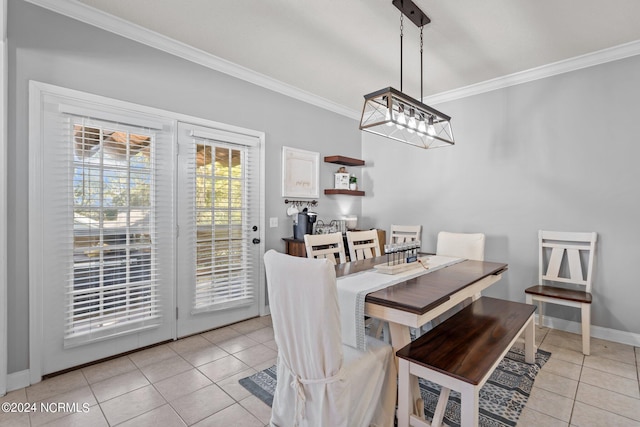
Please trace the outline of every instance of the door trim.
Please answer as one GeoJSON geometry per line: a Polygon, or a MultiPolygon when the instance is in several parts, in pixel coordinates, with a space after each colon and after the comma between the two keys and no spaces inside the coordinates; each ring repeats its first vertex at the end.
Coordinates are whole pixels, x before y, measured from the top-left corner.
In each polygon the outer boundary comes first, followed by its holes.
{"type": "Polygon", "coordinates": [[[7,62],[7,34],[6,25],[7,7],[6,0],[1,0],[0,7],[0,99],[2,99],[0,106],[0,170],[4,171],[0,176],[0,220],[0,255],[0,326],[0,371],[0,397],[7,393],[8,350],[7,345],[8,324],[7,309],[7,195],[7,151],[8,147],[7,136],[7,91],[8,87],[7,62]]]}

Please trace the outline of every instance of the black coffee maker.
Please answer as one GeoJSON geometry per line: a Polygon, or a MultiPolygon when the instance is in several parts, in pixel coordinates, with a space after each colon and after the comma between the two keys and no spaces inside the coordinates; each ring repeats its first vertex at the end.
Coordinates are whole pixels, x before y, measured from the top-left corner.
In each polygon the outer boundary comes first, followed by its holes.
{"type": "Polygon", "coordinates": [[[299,240],[304,240],[304,234],[313,234],[313,225],[316,221],[317,215],[315,212],[309,212],[306,207],[303,211],[297,214],[297,224],[294,224],[294,239],[299,240]]]}

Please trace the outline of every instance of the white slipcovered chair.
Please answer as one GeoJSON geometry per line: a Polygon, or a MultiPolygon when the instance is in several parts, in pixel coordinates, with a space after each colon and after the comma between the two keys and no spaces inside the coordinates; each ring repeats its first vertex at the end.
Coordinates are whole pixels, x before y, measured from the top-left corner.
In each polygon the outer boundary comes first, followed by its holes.
{"type": "Polygon", "coordinates": [[[417,240],[421,240],[421,225],[391,225],[390,230],[389,243],[401,243],[413,241],[417,240]]]}
{"type": "Polygon", "coordinates": [[[378,238],[378,234],[376,228],[371,230],[361,231],[347,231],[346,235],[348,243],[350,256],[351,261],[366,259],[374,257],[381,256],[381,252],[378,238]]]}
{"type": "Polygon", "coordinates": [[[482,233],[454,233],[443,231],[438,233],[436,255],[456,257],[480,261],[484,261],[485,241],[485,235],[482,233]]]}
{"type": "Polygon", "coordinates": [[[277,384],[272,407],[271,426],[393,426],[395,408],[397,372],[391,346],[367,336],[367,352],[342,344],[340,317],[334,265],[328,259],[310,259],[290,256],[270,250],[264,256],[271,313],[275,339],[278,349],[277,384]]]}
{"type": "MultiPolygon", "coordinates": [[[[442,231],[438,233],[437,242],[436,255],[463,258],[470,260],[480,261],[484,261],[485,243],[485,235],[482,233],[457,233],[442,231]]],[[[426,331],[432,327],[442,322],[450,317],[462,308],[470,303],[470,299],[467,299],[434,319],[427,325],[423,326],[422,331],[426,331]]],[[[482,295],[479,293],[470,298],[474,301],[482,295]]]]}
{"type": "Polygon", "coordinates": [[[597,232],[561,232],[540,230],[538,234],[539,246],[539,283],[525,290],[527,304],[538,301],[538,324],[543,327],[543,303],[550,303],[579,308],[581,309],[582,345],[584,355],[590,355],[590,315],[592,299],[591,291],[593,279],[593,270],[597,232]]]}
{"type": "Polygon", "coordinates": [[[335,232],[337,233],[323,234],[316,234],[312,235],[308,234],[304,234],[305,247],[308,258],[325,258],[330,260],[335,265],[339,259],[339,263],[346,263],[346,257],[342,232],[335,232]]]}

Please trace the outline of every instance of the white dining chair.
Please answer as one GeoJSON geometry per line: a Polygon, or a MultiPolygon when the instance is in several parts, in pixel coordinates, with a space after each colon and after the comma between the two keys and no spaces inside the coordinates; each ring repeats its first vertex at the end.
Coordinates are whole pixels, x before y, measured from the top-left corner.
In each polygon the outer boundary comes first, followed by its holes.
{"type": "Polygon", "coordinates": [[[373,230],[359,231],[347,231],[347,240],[349,248],[350,258],[351,261],[360,260],[381,256],[381,252],[379,242],[377,229],[371,229],[373,230]]]}
{"type": "Polygon", "coordinates": [[[390,228],[389,244],[402,243],[412,241],[421,240],[421,233],[422,225],[396,225],[392,224],[390,228]]]}
{"type": "Polygon", "coordinates": [[[343,237],[341,232],[335,232],[337,233],[323,234],[316,234],[312,235],[308,234],[304,235],[304,239],[306,252],[308,258],[325,258],[330,260],[335,265],[337,262],[342,263],[346,263],[346,256],[343,237]]]}
{"type": "Polygon", "coordinates": [[[485,235],[482,233],[455,233],[443,231],[438,233],[437,242],[436,255],[464,258],[471,260],[483,261],[485,249],[485,235]]]}
{"type": "MultiPolygon", "coordinates": [[[[458,233],[442,231],[437,235],[436,255],[460,258],[471,260],[480,261],[484,261],[485,243],[486,239],[484,233],[458,233]]],[[[479,299],[482,294],[478,293],[471,298],[464,301],[440,315],[427,324],[423,326],[419,332],[424,332],[443,322],[468,304],[473,300],[479,299]]]]}
{"type": "Polygon", "coordinates": [[[271,250],[264,255],[267,284],[275,341],[278,349],[277,368],[277,381],[271,412],[271,426],[393,426],[395,411],[397,370],[391,346],[367,335],[367,351],[342,344],[340,316],[334,264],[326,259],[312,259],[290,256],[271,250]]]}
{"type": "Polygon", "coordinates": [[[592,300],[592,290],[595,249],[597,238],[597,232],[568,232],[546,231],[540,230],[538,234],[539,252],[539,276],[537,284],[525,290],[527,304],[538,302],[538,325],[543,326],[543,309],[544,303],[550,303],[579,308],[581,312],[582,347],[584,356],[590,354],[590,316],[592,300]]]}

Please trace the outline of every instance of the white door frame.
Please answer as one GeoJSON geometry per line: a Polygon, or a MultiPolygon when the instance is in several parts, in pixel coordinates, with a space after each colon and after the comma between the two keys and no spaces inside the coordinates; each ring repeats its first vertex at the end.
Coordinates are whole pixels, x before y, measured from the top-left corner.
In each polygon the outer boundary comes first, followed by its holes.
{"type": "Polygon", "coordinates": [[[6,0],[1,0],[0,9],[0,97],[1,101],[0,106],[0,171],[4,171],[0,176],[0,397],[7,393],[7,365],[8,361],[7,348],[7,336],[8,332],[7,317],[7,214],[7,113],[7,82],[8,78],[7,71],[7,31],[6,26],[7,4],[6,0]]]}

